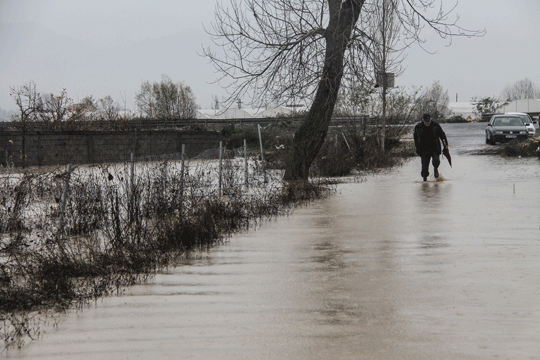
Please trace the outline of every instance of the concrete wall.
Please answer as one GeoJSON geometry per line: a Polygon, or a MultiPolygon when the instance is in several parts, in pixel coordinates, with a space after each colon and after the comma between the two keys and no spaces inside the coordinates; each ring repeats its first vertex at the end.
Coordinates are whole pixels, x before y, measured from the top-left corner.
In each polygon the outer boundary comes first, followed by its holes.
{"type": "MultiPolygon", "coordinates": [[[[76,131],[69,132],[50,131],[28,131],[24,137],[27,159],[26,166],[37,166],[98,163],[121,162],[129,160],[131,152],[138,158],[150,157],[170,154],[181,153],[182,144],[184,144],[187,157],[191,158],[206,150],[219,147],[220,134],[216,132],[204,131],[76,131]]],[[[8,140],[13,140],[13,162],[16,167],[22,167],[22,157],[23,137],[20,131],[5,131],[0,133],[0,164],[5,165],[5,151],[4,147],[8,140]]]]}

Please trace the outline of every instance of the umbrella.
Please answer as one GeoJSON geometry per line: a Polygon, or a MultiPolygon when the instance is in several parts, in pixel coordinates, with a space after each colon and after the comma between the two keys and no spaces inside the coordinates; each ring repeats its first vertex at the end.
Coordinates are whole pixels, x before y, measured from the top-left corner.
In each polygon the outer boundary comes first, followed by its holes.
{"type": "Polygon", "coordinates": [[[445,146],[443,150],[443,154],[447,159],[451,167],[452,167],[452,162],[451,155],[450,155],[448,147],[445,146]]]}

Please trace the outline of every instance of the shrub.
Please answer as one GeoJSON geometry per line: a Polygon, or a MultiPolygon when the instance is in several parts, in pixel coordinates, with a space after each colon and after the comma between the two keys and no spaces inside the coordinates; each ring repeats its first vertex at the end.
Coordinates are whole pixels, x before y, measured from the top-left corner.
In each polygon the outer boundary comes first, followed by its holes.
{"type": "Polygon", "coordinates": [[[523,141],[513,140],[509,142],[504,144],[501,153],[504,156],[515,157],[520,156],[524,157],[539,156],[540,158],[540,151],[536,151],[540,148],[540,136],[535,138],[531,138],[523,141]]]}
{"type": "MultiPolygon", "coordinates": [[[[296,201],[306,201],[322,194],[324,190],[316,185],[301,197],[286,196],[278,174],[269,174],[269,183],[263,184],[262,175],[254,165],[249,170],[250,193],[243,192],[244,181],[243,174],[231,159],[224,159],[223,192],[227,196],[219,196],[217,189],[217,174],[215,163],[197,161],[192,168],[188,163],[183,174],[178,163],[164,161],[139,163],[132,181],[128,164],[75,168],[70,176],[70,194],[66,202],[66,210],[60,222],[60,206],[67,175],[62,169],[40,174],[14,174],[0,177],[0,302],[0,311],[14,321],[13,313],[23,313],[39,309],[65,308],[74,304],[82,304],[144,279],[195,249],[204,249],[238,231],[248,228],[252,221],[278,215],[296,201]]],[[[0,334],[8,345],[19,342],[8,329],[15,329],[13,322],[0,323],[0,334]]]]}
{"type": "Polygon", "coordinates": [[[448,118],[441,122],[450,123],[467,123],[468,121],[461,115],[455,115],[453,116],[448,118]]]}
{"type": "Polygon", "coordinates": [[[378,143],[376,132],[368,133],[365,137],[358,127],[351,126],[349,127],[333,129],[327,138],[314,162],[312,172],[314,175],[327,177],[342,176],[350,175],[354,170],[365,171],[394,166],[404,156],[408,156],[402,151],[403,145],[401,138],[403,132],[403,128],[397,127],[388,127],[385,139],[385,152],[381,153],[378,143]]]}

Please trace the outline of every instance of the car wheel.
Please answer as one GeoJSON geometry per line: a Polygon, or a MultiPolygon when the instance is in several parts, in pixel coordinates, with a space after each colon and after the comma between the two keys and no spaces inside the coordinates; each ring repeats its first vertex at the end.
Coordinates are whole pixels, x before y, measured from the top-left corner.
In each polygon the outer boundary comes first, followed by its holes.
{"type": "Polygon", "coordinates": [[[486,132],[485,143],[488,144],[490,143],[489,140],[487,133],[486,132]]]}
{"type": "Polygon", "coordinates": [[[493,136],[491,136],[490,139],[490,143],[491,145],[495,145],[496,143],[494,140],[493,136]]]}

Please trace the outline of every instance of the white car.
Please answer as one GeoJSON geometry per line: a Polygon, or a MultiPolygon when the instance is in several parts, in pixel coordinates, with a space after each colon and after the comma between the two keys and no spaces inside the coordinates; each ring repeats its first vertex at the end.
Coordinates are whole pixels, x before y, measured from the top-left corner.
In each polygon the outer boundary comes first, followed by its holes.
{"type": "Polygon", "coordinates": [[[526,127],[528,132],[529,136],[534,136],[535,134],[536,129],[533,121],[529,115],[525,113],[515,112],[508,112],[504,114],[511,115],[515,115],[519,116],[526,127]]]}

